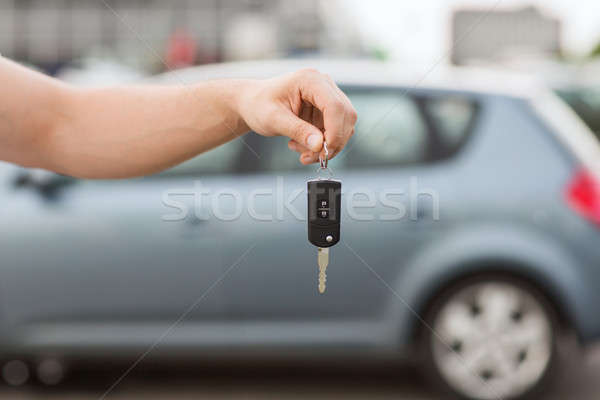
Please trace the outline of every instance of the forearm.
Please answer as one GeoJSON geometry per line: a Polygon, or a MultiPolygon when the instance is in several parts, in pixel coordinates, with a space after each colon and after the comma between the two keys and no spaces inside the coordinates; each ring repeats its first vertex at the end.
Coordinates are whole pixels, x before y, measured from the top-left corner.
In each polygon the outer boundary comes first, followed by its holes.
{"type": "Polygon", "coordinates": [[[75,88],[23,67],[9,60],[0,58],[0,159],[31,167],[45,168],[73,176],[92,178],[119,178],[149,174],[171,166],[235,138],[248,130],[237,109],[240,92],[252,82],[243,80],[208,81],[188,86],[161,86],[153,85],[89,89],[75,88]]]}
{"type": "Polygon", "coordinates": [[[57,117],[61,120],[42,142],[46,148],[41,151],[49,156],[44,159],[47,164],[39,166],[70,175],[91,178],[101,177],[119,178],[149,174],[177,164],[196,155],[236,138],[248,130],[236,110],[235,92],[242,81],[228,80],[203,82],[195,85],[171,87],[159,86],[121,87],[102,89],[69,89],[63,98],[64,106],[62,112],[57,117]]]}

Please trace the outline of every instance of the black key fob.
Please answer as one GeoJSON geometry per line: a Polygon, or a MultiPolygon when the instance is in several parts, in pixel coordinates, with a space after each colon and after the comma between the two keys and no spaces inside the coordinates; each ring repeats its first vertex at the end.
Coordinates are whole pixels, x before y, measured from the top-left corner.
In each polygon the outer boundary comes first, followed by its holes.
{"type": "Polygon", "coordinates": [[[341,206],[341,181],[330,179],[316,179],[307,182],[308,202],[308,240],[317,247],[331,247],[340,241],[340,224],[341,216],[340,212],[341,206]]]}

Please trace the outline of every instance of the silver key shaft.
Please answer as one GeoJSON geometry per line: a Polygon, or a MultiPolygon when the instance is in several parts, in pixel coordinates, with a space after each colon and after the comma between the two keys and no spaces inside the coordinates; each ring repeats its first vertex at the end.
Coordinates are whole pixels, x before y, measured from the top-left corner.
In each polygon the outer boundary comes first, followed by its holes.
{"type": "Polygon", "coordinates": [[[318,247],[318,255],[319,277],[319,289],[320,293],[324,293],[325,291],[326,273],[326,269],[328,265],[329,259],[329,248],[322,248],[318,247]]]}

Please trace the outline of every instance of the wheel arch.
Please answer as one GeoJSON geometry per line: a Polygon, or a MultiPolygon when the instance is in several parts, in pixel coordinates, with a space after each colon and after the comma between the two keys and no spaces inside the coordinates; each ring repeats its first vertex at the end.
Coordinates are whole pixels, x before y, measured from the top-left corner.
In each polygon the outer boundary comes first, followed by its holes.
{"type": "MultiPolygon", "coordinates": [[[[521,281],[532,287],[543,296],[543,300],[551,307],[557,318],[559,329],[573,330],[580,341],[577,325],[560,294],[561,289],[555,286],[553,282],[538,274],[532,272],[533,268],[516,261],[508,259],[491,259],[473,260],[457,267],[462,271],[432,285],[414,310],[425,321],[441,296],[449,290],[465,281],[485,278],[502,279],[521,281]]],[[[427,329],[423,321],[413,324],[409,334],[411,344],[417,344],[422,336],[423,330],[427,329]]]]}
{"type": "Polygon", "coordinates": [[[471,229],[466,232],[458,232],[447,235],[445,239],[425,246],[403,269],[394,287],[402,297],[402,302],[390,306],[389,312],[396,316],[400,350],[410,350],[413,346],[423,323],[424,314],[442,291],[463,279],[484,274],[498,274],[509,275],[522,280],[539,290],[554,309],[562,326],[573,330],[580,343],[584,343],[593,336],[596,329],[595,322],[588,317],[590,307],[595,304],[596,300],[577,261],[562,245],[543,236],[512,229],[471,229]]]}

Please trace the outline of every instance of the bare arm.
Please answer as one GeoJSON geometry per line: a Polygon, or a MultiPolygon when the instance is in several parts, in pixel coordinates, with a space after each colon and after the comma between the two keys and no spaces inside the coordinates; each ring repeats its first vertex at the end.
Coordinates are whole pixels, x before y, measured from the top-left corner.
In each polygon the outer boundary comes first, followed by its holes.
{"type": "Polygon", "coordinates": [[[99,89],[83,89],[75,88],[20,66],[6,59],[0,59],[0,159],[27,166],[48,169],[74,176],[90,178],[121,178],[148,174],[167,168],[240,136],[251,129],[266,136],[284,135],[291,138],[290,147],[299,152],[303,163],[316,162],[324,138],[335,152],[339,152],[353,133],[356,114],[348,100],[328,77],[312,70],[305,70],[268,80],[219,80],[202,82],[189,86],[136,86],[99,89]]]}

